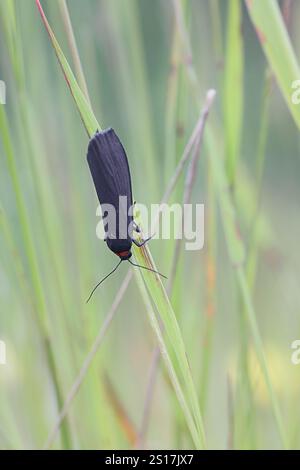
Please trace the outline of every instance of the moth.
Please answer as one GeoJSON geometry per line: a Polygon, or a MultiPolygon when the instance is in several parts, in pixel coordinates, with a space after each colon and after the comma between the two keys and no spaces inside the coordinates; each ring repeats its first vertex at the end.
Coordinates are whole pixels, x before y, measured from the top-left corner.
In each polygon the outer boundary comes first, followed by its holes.
{"type": "Polygon", "coordinates": [[[105,236],[105,241],[109,249],[121,259],[114,269],[97,284],[91,293],[87,301],[88,302],[99,285],[112,274],[117,270],[122,261],[129,261],[131,265],[157,273],[163,277],[167,277],[160,273],[145,266],[141,266],[132,262],[132,243],[141,248],[151,237],[140,242],[134,238],[134,231],[140,234],[140,230],[134,220],[133,213],[133,202],[131,178],[129,164],[125,150],[118,136],[111,127],[101,132],[97,131],[90,141],[88,146],[87,157],[88,164],[96,191],[102,210],[102,216],[105,212],[107,207],[112,207],[116,213],[115,224],[104,224],[105,236]],[[120,205],[120,199],[126,202],[120,205]]]}

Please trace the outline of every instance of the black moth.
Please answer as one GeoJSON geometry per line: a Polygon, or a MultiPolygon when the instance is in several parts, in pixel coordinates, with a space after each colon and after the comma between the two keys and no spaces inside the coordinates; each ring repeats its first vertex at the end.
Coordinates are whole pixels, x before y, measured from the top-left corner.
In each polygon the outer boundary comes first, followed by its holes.
{"type": "Polygon", "coordinates": [[[131,264],[151,271],[156,272],[150,268],[133,263],[130,259],[132,255],[131,251],[132,243],[140,247],[144,245],[149,239],[139,242],[133,238],[133,229],[139,233],[139,228],[134,222],[132,212],[131,213],[133,203],[130,170],[125,150],[120,140],[113,129],[109,129],[96,133],[91,139],[88,146],[87,159],[99,201],[101,206],[108,204],[114,206],[117,217],[117,221],[115,233],[112,233],[106,225],[104,226],[105,230],[105,240],[109,249],[118,256],[120,260],[116,267],[95,286],[87,301],[88,302],[96,289],[102,282],[116,270],[122,261],[128,260],[131,264]],[[126,196],[127,207],[119,208],[119,196],[126,196]],[[120,238],[120,225],[125,226],[126,230],[127,238],[120,238]]]}

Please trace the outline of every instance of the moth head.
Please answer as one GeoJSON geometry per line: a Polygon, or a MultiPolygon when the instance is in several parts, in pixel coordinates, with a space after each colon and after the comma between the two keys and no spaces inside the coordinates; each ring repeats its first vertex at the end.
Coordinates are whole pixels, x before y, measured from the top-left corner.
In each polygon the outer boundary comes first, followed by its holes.
{"type": "Polygon", "coordinates": [[[132,244],[130,240],[126,239],[112,239],[108,238],[106,239],[108,248],[112,251],[122,260],[126,260],[130,259],[132,255],[131,250],[131,248],[132,244]]]}
{"type": "Polygon", "coordinates": [[[124,251],[116,253],[120,258],[122,261],[127,260],[131,258],[132,254],[130,250],[126,250],[128,251],[124,251]]]}

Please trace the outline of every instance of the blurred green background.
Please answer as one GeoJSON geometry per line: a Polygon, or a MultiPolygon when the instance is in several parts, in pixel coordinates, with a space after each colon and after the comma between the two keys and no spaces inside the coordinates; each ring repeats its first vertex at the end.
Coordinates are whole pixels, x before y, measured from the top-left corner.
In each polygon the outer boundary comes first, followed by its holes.
{"type": "MultiPolygon", "coordinates": [[[[244,1],[195,0],[174,2],[169,0],[68,0],[69,12],[93,109],[102,127],[114,127],[126,148],[130,164],[135,199],[142,203],[159,203],[198,118],[208,88],[216,88],[217,96],[208,120],[214,136],[217,160],[224,162],[229,188],[246,251],[245,268],[273,386],[283,419],[285,437],[290,447],[300,448],[299,400],[300,366],[291,364],[291,342],[300,337],[300,299],[298,282],[300,271],[299,175],[300,170],[298,129],[277,85],[277,77],[265,57],[244,1]]],[[[95,235],[97,201],[85,157],[88,139],[33,0],[0,0],[0,78],[7,86],[6,106],[1,106],[0,237],[0,337],[7,345],[7,365],[0,365],[0,448],[41,448],[45,443],[64,400],[114,300],[128,268],[125,264],[97,293],[88,307],[84,302],[92,286],[114,266],[115,257],[95,235]]],[[[182,251],[171,298],[188,354],[203,416],[208,448],[279,448],[283,445],[278,434],[267,390],[256,357],[251,331],[226,244],[207,143],[203,143],[192,200],[206,205],[205,247],[199,252],[182,251]]],[[[139,441],[152,353],[156,340],[147,319],[146,308],[134,279],[124,296],[110,328],[85,377],[52,447],[61,448],[189,448],[193,445],[164,366],[159,367],[146,435],[139,441]]],[[[44,0],[42,6],[71,67],[76,71],[61,2],[44,0]]],[[[297,57],[300,47],[299,27],[300,1],[283,1],[278,3],[284,14],[284,22],[297,57]]],[[[175,240],[152,240],[151,250],[160,272],[170,273],[175,240]]],[[[183,202],[184,174],[172,197],[172,202],[183,202]]]]}

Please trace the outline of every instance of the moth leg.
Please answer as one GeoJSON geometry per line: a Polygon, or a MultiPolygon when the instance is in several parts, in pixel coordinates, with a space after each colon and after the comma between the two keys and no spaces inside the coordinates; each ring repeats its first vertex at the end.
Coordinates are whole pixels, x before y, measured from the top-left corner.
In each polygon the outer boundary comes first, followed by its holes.
{"type": "Polygon", "coordinates": [[[132,238],[132,241],[136,246],[141,247],[147,243],[153,236],[153,235],[149,237],[141,242],[138,241],[132,238]]]}
{"type": "MultiPolygon", "coordinates": [[[[133,226],[134,230],[138,233],[142,232],[141,231],[137,223],[133,220],[133,226]]],[[[137,203],[135,202],[137,201],[133,201],[133,207],[135,207],[137,203]]],[[[133,214],[134,216],[134,212],[133,210],[133,214]]]]}
{"type": "Polygon", "coordinates": [[[133,222],[133,228],[135,232],[140,233],[141,231],[140,227],[138,225],[134,220],[133,222]]]}

